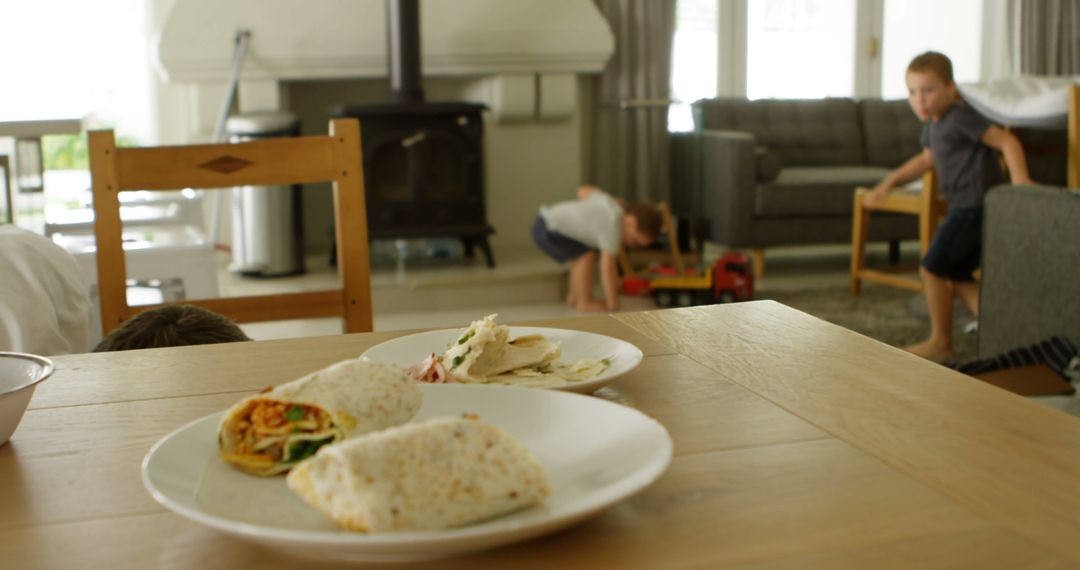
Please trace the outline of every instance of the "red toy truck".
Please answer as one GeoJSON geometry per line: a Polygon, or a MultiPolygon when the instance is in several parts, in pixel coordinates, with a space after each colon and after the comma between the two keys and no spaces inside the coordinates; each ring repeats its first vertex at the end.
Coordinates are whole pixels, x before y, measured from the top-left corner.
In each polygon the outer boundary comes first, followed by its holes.
{"type": "Polygon", "coordinates": [[[733,252],[728,252],[721,256],[710,269],[703,274],[693,275],[672,275],[653,278],[650,283],[650,288],[658,306],[663,307],[689,306],[702,304],[721,303],[750,300],[753,296],[753,277],[748,256],[733,252]]]}

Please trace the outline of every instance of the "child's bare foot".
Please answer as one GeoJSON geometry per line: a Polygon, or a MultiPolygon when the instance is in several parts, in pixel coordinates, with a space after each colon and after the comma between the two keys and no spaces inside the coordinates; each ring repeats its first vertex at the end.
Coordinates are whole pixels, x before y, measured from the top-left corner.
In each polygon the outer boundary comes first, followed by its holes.
{"type": "Polygon", "coordinates": [[[577,297],[573,293],[569,293],[566,298],[566,303],[568,306],[575,307],[577,304],[577,297]]]}
{"type": "Polygon", "coordinates": [[[903,347],[904,350],[937,363],[942,363],[953,358],[955,354],[950,343],[931,338],[917,344],[903,347]]]}
{"type": "Polygon", "coordinates": [[[591,299],[576,303],[575,309],[580,312],[604,312],[608,310],[605,304],[595,299],[591,299]]]}

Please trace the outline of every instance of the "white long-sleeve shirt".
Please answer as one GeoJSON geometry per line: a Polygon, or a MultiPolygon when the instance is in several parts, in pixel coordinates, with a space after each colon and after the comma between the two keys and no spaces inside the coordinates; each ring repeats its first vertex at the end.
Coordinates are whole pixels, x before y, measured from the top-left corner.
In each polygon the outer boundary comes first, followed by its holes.
{"type": "Polygon", "coordinates": [[[0,226],[0,350],[30,353],[47,356],[85,352],[89,351],[90,319],[91,306],[88,289],[75,259],[66,251],[47,238],[13,226],[0,226]]]}

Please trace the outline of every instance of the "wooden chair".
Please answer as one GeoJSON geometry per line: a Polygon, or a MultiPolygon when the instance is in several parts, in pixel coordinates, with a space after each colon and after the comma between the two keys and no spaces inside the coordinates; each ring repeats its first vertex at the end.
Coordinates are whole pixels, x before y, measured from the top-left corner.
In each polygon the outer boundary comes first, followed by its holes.
{"type": "Polygon", "coordinates": [[[902,275],[903,272],[910,272],[911,268],[898,267],[885,270],[870,269],[865,266],[865,248],[869,233],[870,211],[902,213],[916,215],[919,219],[919,231],[920,257],[925,255],[940,221],[947,209],[947,203],[939,197],[937,178],[933,170],[924,174],[921,192],[916,193],[901,189],[892,191],[884,203],[873,210],[866,208],[863,204],[863,198],[873,190],[866,188],[859,188],[855,190],[853,207],[852,246],[850,278],[850,291],[853,296],[858,296],[861,291],[861,281],[868,280],[921,292],[922,286],[921,280],[902,275]]]}
{"type": "Polygon", "coordinates": [[[1067,181],[1069,188],[1080,189],[1080,84],[1073,84],[1069,91],[1068,126],[1068,170],[1067,181]]]}
{"type": "Polygon", "coordinates": [[[0,180],[4,187],[3,198],[4,202],[3,217],[0,222],[4,224],[14,224],[14,198],[12,194],[11,171],[9,157],[6,155],[0,155],[0,170],[2,170],[2,177],[0,180]]]}
{"type": "Polygon", "coordinates": [[[343,315],[345,333],[372,331],[370,272],[359,124],[354,118],[331,121],[329,136],[321,136],[258,140],[244,143],[132,148],[116,147],[113,131],[90,131],[89,140],[100,304],[104,335],[149,306],[128,306],[126,294],[126,265],[122,242],[118,193],[127,190],[225,189],[238,186],[298,184],[331,181],[333,186],[338,267],[342,287],[336,290],[199,300],[190,302],[220,313],[240,323],[343,315]]]}

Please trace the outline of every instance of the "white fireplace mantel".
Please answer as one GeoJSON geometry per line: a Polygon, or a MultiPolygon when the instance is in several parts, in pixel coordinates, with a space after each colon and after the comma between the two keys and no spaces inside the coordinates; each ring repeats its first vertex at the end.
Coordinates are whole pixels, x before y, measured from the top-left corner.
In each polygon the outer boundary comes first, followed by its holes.
{"type": "MultiPolygon", "coordinates": [[[[578,106],[582,94],[579,76],[601,72],[616,48],[611,28],[592,0],[420,0],[421,68],[428,96],[487,104],[485,116],[485,184],[489,217],[502,243],[514,247],[532,246],[526,231],[539,204],[560,200],[582,182],[582,121],[578,106]]],[[[252,39],[243,64],[236,101],[238,111],[285,110],[304,116],[324,115],[328,107],[384,92],[387,73],[386,0],[156,0],[158,33],[155,54],[158,71],[167,84],[161,90],[161,140],[173,145],[212,140],[226,98],[237,32],[250,30],[252,39]],[[334,99],[347,85],[350,96],[334,99]],[[334,85],[323,89],[315,84],[325,82],[334,85]],[[306,93],[308,98],[290,96],[298,92],[306,93]]],[[[322,229],[305,229],[308,247],[330,246],[318,241],[333,210],[323,193],[304,192],[304,216],[322,229]]],[[[313,130],[323,132],[324,123],[313,130]]]]}
{"type": "MultiPolygon", "coordinates": [[[[251,30],[252,38],[242,75],[246,81],[383,77],[387,74],[385,0],[176,0],[161,29],[156,55],[160,71],[168,81],[176,83],[221,82],[229,76],[235,36],[239,30],[251,30]]],[[[600,71],[615,49],[610,27],[591,0],[421,0],[422,69],[425,76],[484,75],[527,73],[587,73],[600,71]]]]}

